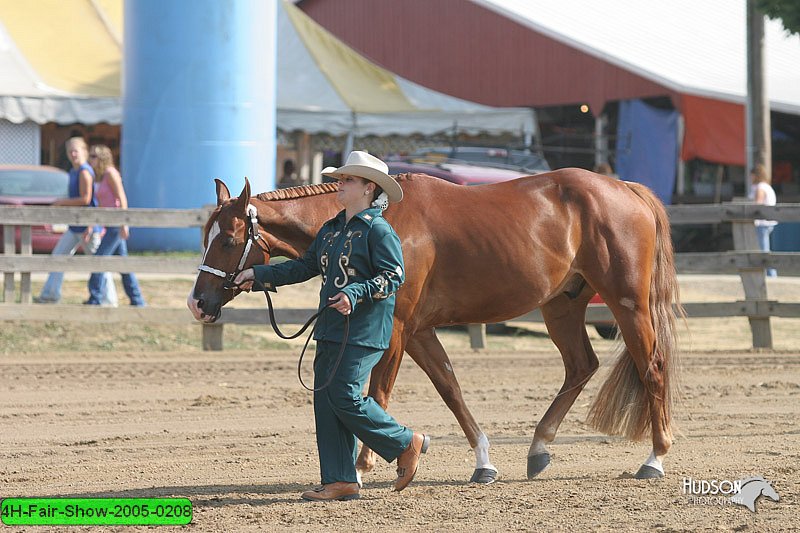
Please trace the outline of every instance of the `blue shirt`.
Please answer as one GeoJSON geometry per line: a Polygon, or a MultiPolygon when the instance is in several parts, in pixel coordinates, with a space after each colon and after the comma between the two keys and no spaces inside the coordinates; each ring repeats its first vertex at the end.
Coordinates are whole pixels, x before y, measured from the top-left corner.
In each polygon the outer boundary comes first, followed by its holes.
{"type": "MultiPolygon", "coordinates": [[[[319,310],[328,305],[328,299],[341,292],[347,294],[352,306],[348,344],[381,349],[387,349],[392,332],[395,293],[406,279],[400,240],[392,227],[383,217],[380,208],[369,208],[354,216],[345,224],[345,210],[325,223],[307,251],[301,258],[274,265],[258,265],[254,267],[255,277],[271,292],[279,286],[302,282],[318,275],[322,276],[319,310]]],[[[326,309],[318,318],[314,338],[319,341],[343,342],[345,316],[333,309],[326,309]]]]}
{"type": "MultiPolygon", "coordinates": [[[[80,184],[79,175],[84,170],[88,171],[92,178],[92,183],[91,200],[89,206],[96,207],[97,203],[94,193],[95,184],[94,183],[95,174],[93,168],[87,163],[83,163],[78,169],[70,168],[69,173],[68,194],[70,198],[75,198],[80,197],[80,184]]],[[[69,231],[77,233],[82,233],[86,230],[86,226],[69,226],[69,231]]]]}

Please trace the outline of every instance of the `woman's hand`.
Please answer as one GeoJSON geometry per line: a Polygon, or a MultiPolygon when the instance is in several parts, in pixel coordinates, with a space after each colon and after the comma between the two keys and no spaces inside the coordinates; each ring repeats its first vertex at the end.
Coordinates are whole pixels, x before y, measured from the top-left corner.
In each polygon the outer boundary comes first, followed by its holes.
{"type": "Polygon", "coordinates": [[[119,234],[121,239],[126,240],[128,239],[130,234],[128,225],[124,225],[120,227],[120,232],[119,234]]]}
{"type": "Polygon", "coordinates": [[[253,288],[254,272],[253,268],[248,268],[238,274],[234,280],[234,284],[236,284],[241,290],[249,292],[253,288]]]}
{"type": "Polygon", "coordinates": [[[349,297],[345,293],[341,292],[330,298],[329,299],[329,306],[344,315],[349,315],[352,310],[352,306],[349,297]]]}

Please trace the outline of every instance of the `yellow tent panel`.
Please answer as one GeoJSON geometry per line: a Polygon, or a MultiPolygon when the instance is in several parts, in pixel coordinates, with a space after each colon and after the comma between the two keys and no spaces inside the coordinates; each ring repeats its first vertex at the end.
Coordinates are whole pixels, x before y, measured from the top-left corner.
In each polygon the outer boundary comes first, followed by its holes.
{"type": "Polygon", "coordinates": [[[354,112],[361,113],[413,112],[421,110],[406,99],[393,74],[369,61],[339,40],[289,2],[284,1],[284,7],[296,30],[320,69],[324,73],[339,95],[354,112]]]}
{"type": "Polygon", "coordinates": [[[13,0],[0,0],[0,10],[6,30],[32,68],[46,85],[62,92],[96,97],[109,96],[119,96],[120,90],[122,48],[121,43],[122,0],[39,0],[32,2],[13,0]]]}

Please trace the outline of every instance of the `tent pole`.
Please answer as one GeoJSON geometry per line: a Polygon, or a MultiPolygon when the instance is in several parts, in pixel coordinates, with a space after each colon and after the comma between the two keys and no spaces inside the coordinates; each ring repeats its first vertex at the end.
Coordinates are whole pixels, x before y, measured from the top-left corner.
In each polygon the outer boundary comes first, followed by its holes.
{"type": "Polygon", "coordinates": [[[608,139],[605,133],[607,122],[607,115],[603,113],[595,117],[595,151],[594,158],[595,166],[608,162],[608,139]]]}
{"type": "Polygon", "coordinates": [[[344,164],[344,161],[347,157],[353,150],[355,137],[355,133],[357,128],[357,117],[355,112],[351,112],[352,123],[351,128],[347,136],[342,157],[342,164],[344,164]]]}

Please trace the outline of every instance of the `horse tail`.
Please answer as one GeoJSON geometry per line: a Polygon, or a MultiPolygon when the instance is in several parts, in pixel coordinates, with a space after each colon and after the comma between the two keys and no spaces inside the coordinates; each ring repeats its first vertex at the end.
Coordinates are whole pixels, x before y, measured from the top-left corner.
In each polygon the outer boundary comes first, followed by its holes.
{"type": "MultiPolygon", "coordinates": [[[[676,275],[668,215],[662,203],[647,187],[636,183],[626,182],[627,186],[649,207],[655,219],[655,247],[649,299],[650,314],[655,335],[655,344],[647,375],[651,372],[654,366],[660,370],[663,385],[665,420],[670,424],[673,402],[678,396],[679,384],[678,375],[679,367],[675,311],[685,319],[686,315],[680,303],[679,286],[676,275]]],[[[627,349],[623,344],[614,366],[591,406],[588,417],[589,423],[600,431],[613,435],[621,435],[633,440],[640,440],[649,434],[651,423],[648,394],[653,394],[641,380],[636,365],[627,349]]]]}

